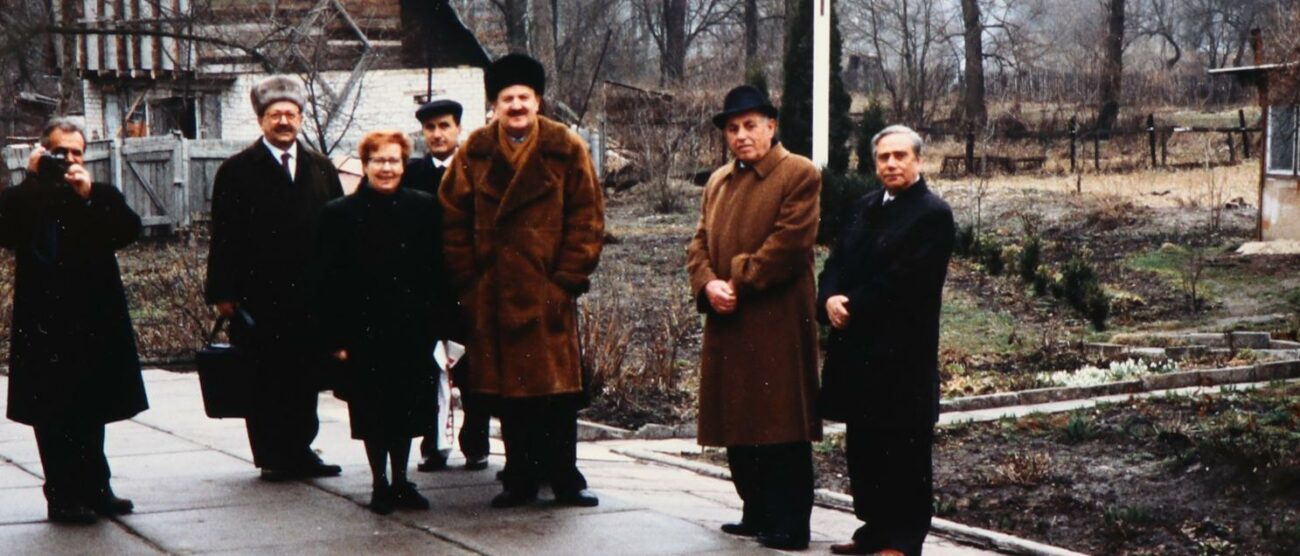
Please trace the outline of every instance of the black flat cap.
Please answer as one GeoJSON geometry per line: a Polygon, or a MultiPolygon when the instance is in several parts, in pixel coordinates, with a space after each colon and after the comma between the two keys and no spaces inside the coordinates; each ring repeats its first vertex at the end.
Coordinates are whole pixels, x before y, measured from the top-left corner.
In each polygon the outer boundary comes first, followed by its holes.
{"type": "Polygon", "coordinates": [[[731,116],[751,111],[757,111],[771,118],[778,118],[778,109],[772,105],[766,94],[751,85],[742,85],[732,89],[725,97],[723,111],[713,116],[712,121],[718,129],[725,129],[727,121],[731,116]]]}
{"type": "Polygon", "coordinates": [[[546,83],[545,69],[541,63],[527,55],[519,54],[507,54],[491,63],[485,70],[485,90],[488,102],[495,102],[500,91],[512,85],[524,85],[533,89],[539,98],[544,96],[546,83]]]}
{"type": "Polygon", "coordinates": [[[416,119],[422,123],[429,119],[438,116],[446,114],[451,114],[456,124],[459,126],[463,112],[463,108],[461,104],[453,100],[447,99],[438,99],[424,104],[418,108],[415,114],[416,119]]]}

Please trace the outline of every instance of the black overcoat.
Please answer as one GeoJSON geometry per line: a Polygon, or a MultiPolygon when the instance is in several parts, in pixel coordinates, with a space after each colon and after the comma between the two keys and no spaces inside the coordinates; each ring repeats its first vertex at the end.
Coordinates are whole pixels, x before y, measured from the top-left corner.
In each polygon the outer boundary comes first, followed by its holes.
{"type": "Polygon", "coordinates": [[[817,306],[819,320],[827,325],[826,300],[840,294],[848,296],[849,326],[842,330],[832,329],[828,338],[819,406],[823,418],[841,421],[854,421],[885,428],[915,428],[932,426],[938,416],[938,364],[939,322],[943,287],[954,240],[954,227],[951,209],[921,180],[882,207],[883,189],[868,194],[852,206],[849,223],[834,246],[819,278],[817,306]]]}
{"type": "Polygon", "coordinates": [[[429,155],[423,157],[410,159],[407,164],[399,187],[412,188],[428,193],[436,198],[439,186],[447,167],[438,167],[434,164],[429,155]]]}
{"type": "Polygon", "coordinates": [[[101,424],[130,418],[148,407],[141,375],[137,349],[115,251],[133,242],[140,234],[141,219],[128,207],[122,194],[111,185],[94,183],[88,201],[66,187],[53,188],[30,178],[19,185],[0,191],[0,245],[15,252],[15,279],[7,414],[11,420],[35,426],[70,423],[101,424]]]}
{"type": "MultiPolygon", "coordinates": [[[[318,324],[312,312],[319,216],[326,203],[343,195],[337,171],[328,158],[298,143],[296,179],[292,180],[260,138],[255,143],[221,163],[213,183],[212,228],[205,296],[208,303],[235,301],[247,311],[255,323],[253,334],[234,329],[232,339],[263,354],[319,353],[318,324]]],[[[315,365],[288,366],[286,372],[316,373],[315,365]]],[[[275,377],[316,381],[316,377],[275,377]]]]}
{"type": "Polygon", "coordinates": [[[328,350],[347,349],[349,357],[334,393],[349,403],[354,438],[395,438],[421,436],[433,430],[437,407],[436,367],[431,355],[435,341],[445,337],[456,315],[454,297],[447,286],[440,239],[441,227],[435,198],[418,190],[401,188],[391,194],[377,193],[363,180],[356,193],[328,204],[322,213],[320,250],[322,269],[319,309],[328,350]]]}

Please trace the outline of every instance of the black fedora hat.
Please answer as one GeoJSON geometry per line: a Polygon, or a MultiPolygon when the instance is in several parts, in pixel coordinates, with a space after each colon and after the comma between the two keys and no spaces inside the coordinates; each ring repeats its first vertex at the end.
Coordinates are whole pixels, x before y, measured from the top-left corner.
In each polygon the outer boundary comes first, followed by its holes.
{"type": "Polygon", "coordinates": [[[732,116],[751,111],[757,111],[771,118],[776,118],[779,113],[777,108],[773,106],[765,93],[751,85],[742,85],[732,89],[725,97],[723,111],[713,116],[712,121],[718,129],[725,129],[727,120],[732,116]]]}
{"type": "Polygon", "coordinates": [[[417,120],[423,123],[431,118],[445,114],[451,114],[456,124],[459,126],[463,112],[463,108],[461,104],[453,100],[447,99],[438,99],[424,104],[418,108],[415,114],[417,120]]]}

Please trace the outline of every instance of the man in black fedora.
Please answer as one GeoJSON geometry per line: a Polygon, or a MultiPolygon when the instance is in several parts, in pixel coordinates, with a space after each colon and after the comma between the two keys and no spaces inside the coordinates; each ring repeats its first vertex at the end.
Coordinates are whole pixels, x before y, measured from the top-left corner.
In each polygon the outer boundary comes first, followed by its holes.
{"type": "Polygon", "coordinates": [[[723,111],[712,119],[723,132],[735,160],[714,171],[705,188],[698,229],[687,250],[687,270],[698,309],[706,315],[701,362],[698,440],[702,445],[726,447],[733,481],[743,504],[742,520],[721,526],[726,533],[756,537],[766,547],[791,550],[807,548],[813,496],[812,442],[821,439],[821,423],[814,410],[817,387],[817,330],[814,307],[813,250],[818,224],[821,173],[808,159],[791,153],[775,141],[777,108],[755,87],[739,86],[726,95],[723,111]]]}

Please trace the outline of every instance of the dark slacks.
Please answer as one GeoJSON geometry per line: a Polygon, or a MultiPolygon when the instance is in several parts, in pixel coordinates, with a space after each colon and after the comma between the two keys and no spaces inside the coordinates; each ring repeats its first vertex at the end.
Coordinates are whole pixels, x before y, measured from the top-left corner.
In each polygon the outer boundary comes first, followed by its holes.
{"type": "Polygon", "coordinates": [[[866,523],[854,533],[853,539],[872,552],[893,548],[910,556],[921,554],[923,542],[928,533],[933,510],[932,471],[933,428],[905,429],[887,429],[850,421],[847,425],[846,448],[855,515],[866,523]]]}
{"type": "Polygon", "coordinates": [[[90,504],[100,500],[110,492],[109,481],[111,474],[104,450],[105,428],[103,424],[61,424],[33,427],[45,478],[44,491],[48,502],[53,505],[63,505],[74,502],[90,504]]]}
{"type": "Polygon", "coordinates": [[[290,470],[312,465],[321,461],[310,447],[320,429],[317,411],[318,392],[315,385],[298,377],[307,375],[300,371],[306,358],[283,353],[265,357],[259,364],[259,376],[263,378],[253,395],[252,414],[245,421],[255,465],[259,468],[277,470],[290,470]]]}
{"type": "Polygon", "coordinates": [[[577,424],[577,407],[571,396],[561,395],[531,398],[503,399],[498,402],[502,433],[506,454],[506,465],[503,477],[503,486],[506,491],[526,496],[535,494],[541,482],[549,482],[557,496],[573,494],[588,487],[585,478],[576,466],[577,424]]]}
{"type": "MultiPolygon", "coordinates": [[[[467,460],[474,459],[480,459],[489,455],[490,451],[490,427],[491,413],[477,394],[462,391],[460,399],[463,413],[463,421],[458,436],[458,443],[461,451],[467,460]]],[[[445,455],[440,453],[436,445],[436,439],[434,435],[428,435],[422,438],[420,446],[420,453],[423,458],[436,458],[445,459],[445,455]]]]}
{"type": "Polygon", "coordinates": [[[809,539],[809,524],[814,497],[814,481],[811,442],[797,442],[784,444],[753,446],[727,446],[727,455],[733,482],[743,504],[742,522],[764,532],[789,535],[795,539],[809,539]]]}

